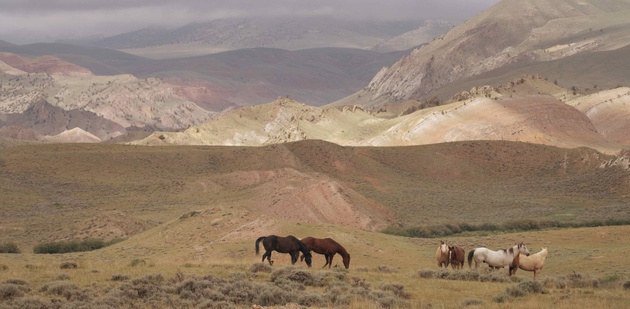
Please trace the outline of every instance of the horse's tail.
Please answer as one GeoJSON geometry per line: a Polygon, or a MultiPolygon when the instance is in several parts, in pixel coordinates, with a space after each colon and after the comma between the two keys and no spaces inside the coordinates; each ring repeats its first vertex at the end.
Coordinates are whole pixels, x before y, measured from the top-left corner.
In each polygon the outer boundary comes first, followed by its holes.
{"type": "Polygon", "coordinates": [[[471,250],[468,254],[468,263],[470,269],[471,267],[472,261],[474,254],[475,249],[471,250]]]}
{"type": "Polygon", "coordinates": [[[259,242],[265,239],[266,237],[267,236],[263,236],[261,237],[260,237],[256,240],[255,245],[255,250],[256,254],[259,254],[259,242]]]}

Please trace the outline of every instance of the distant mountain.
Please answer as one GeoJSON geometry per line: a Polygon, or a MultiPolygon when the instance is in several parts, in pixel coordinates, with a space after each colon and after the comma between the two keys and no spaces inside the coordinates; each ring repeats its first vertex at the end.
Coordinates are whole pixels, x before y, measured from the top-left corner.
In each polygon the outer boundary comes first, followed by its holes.
{"type": "Polygon", "coordinates": [[[210,111],[217,111],[236,106],[261,104],[269,102],[280,96],[288,96],[312,105],[323,105],[342,98],[359,90],[384,66],[391,65],[408,51],[383,53],[357,49],[333,48],[323,48],[293,51],[265,48],[246,49],[201,56],[181,58],[156,60],[135,56],[118,51],[99,48],[57,43],[0,46],[0,53],[20,55],[24,58],[41,57],[47,55],[55,57],[89,70],[95,75],[112,75],[131,74],[140,78],[157,77],[173,85],[179,95],[210,111]]]}
{"type": "Polygon", "coordinates": [[[95,76],[88,70],[52,56],[28,58],[8,53],[0,53],[0,126],[16,126],[33,130],[43,135],[56,135],[76,127],[100,139],[105,140],[125,134],[129,130],[135,131],[139,128],[169,130],[175,130],[206,121],[211,117],[212,113],[181,97],[176,92],[194,92],[196,88],[184,87],[175,87],[156,78],[140,79],[130,75],[95,76]]]}
{"type": "MultiPolygon", "coordinates": [[[[447,31],[441,22],[409,21],[369,21],[328,17],[285,17],[268,18],[234,18],[220,19],[205,23],[195,23],[174,29],[156,28],[147,28],[106,38],[95,40],[75,41],[71,43],[81,44],[112,49],[124,50],[130,53],[156,58],[167,58],[200,55],[232,50],[264,47],[294,50],[328,47],[370,49],[404,33],[420,28],[437,36],[447,31]]],[[[434,38],[425,36],[422,41],[413,40],[405,44],[389,45],[396,46],[397,50],[405,50],[426,42],[434,38]]],[[[391,47],[382,51],[392,51],[391,47]]]]}
{"type": "MultiPolygon", "coordinates": [[[[433,41],[415,50],[390,67],[382,69],[361,92],[362,99],[348,100],[368,105],[388,101],[402,101],[421,98],[462,79],[476,79],[478,86],[481,75],[493,71],[497,73],[521,69],[539,64],[538,69],[544,69],[551,62],[600,52],[611,52],[630,45],[630,0],[586,0],[582,1],[562,0],[536,0],[530,1],[504,0],[433,41]]],[[[584,82],[584,77],[573,77],[571,73],[581,70],[597,69],[596,77],[606,74],[591,62],[581,63],[574,60],[569,67],[557,67],[556,75],[562,77],[565,84],[577,80],[584,82]]],[[[598,80],[592,77],[587,83],[607,87],[614,86],[623,81],[598,80]]],[[[604,60],[611,64],[616,63],[615,58],[604,60]]],[[[630,71],[625,71],[624,75],[627,82],[630,71]]]]}

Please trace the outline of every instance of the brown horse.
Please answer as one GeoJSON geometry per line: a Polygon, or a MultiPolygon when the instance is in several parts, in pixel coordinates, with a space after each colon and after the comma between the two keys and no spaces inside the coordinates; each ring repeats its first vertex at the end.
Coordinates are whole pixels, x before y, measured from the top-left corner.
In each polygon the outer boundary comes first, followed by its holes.
{"type": "Polygon", "coordinates": [[[458,246],[448,246],[449,250],[449,261],[453,269],[459,269],[463,268],[465,260],[465,250],[462,248],[458,246]]]}
{"type": "Polygon", "coordinates": [[[437,263],[440,268],[443,266],[447,268],[449,264],[449,248],[445,241],[440,241],[440,244],[436,252],[435,256],[437,263]]]}
{"type": "Polygon", "coordinates": [[[261,258],[263,263],[266,257],[270,265],[274,265],[271,259],[271,254],[274,250],[280,253],[290,253],[292,264],[296,264],[300,251],[305,257],[308,267],[311,267],[312,263],[312,256],[308,247],[294,236],[290,235],[286,237],[282,237],[274,235],[264,236],[258,238],[255,243],[255,251],[257,255],[259,252],[259,242],[262,242],[266,251],[261,258]]]}
{"type": "MultiPolygon", "coordinates": [[[[322,239],[310,237],[306,237],[301,240],[309,249],[316,253],[324,255],[326,259],[326,264],[322,268],[327,266],[331,267],[333,258],[336,253],[342,256],[344,266],[347,270],[349,268],[350,260],[350,255],[343,246],[342,246],[334,240],[330,238],[324,238],[322,239]]],[[[302,256],[302,260],[305,258],[302,256]]]]}

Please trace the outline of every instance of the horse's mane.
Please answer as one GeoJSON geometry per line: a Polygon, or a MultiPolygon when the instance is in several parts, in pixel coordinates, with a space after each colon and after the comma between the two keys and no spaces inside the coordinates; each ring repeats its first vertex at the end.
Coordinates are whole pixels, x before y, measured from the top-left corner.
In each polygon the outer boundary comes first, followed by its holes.
{"type": "Polygon", "coordinates": [[[310,250],[303,242],[296,238],[298,244],[300,248],[300,250],[304,255],[311,256],[311,254],[310,250]]]}
{"type": "Polygon", "coordinates": [[[349,256],[349,253],[347,251],[342,245],[338,244],[338,253],[343,257],[349,256]]]}

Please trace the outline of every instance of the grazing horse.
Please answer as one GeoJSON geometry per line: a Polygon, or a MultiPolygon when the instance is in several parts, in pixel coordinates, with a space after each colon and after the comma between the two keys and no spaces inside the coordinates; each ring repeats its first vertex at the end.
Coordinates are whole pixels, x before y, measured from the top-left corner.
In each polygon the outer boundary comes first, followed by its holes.
{"type": "Polygon", "coordinates": [[[534,281],[538,273],[542,270],[543,266],[548,254],[547,248],[543,248],[540,252],[528,256],[520,255],[520,262],[518,266],[521,269],[528,271],[534,271],[534,281]]]}
{"type": "Polygon", "coordinates": [[[286,237],[282,237],[274,235],[264,236],[258,238],[255,243],[255,250],[257,255],[259,252],[259,244],[261,240],[266,251],[261,258],[263,263],[266,257],[270,265],[274,265],[271,259],[271,252],[274,250],[280,253],[289,253],[291,256],[292,264],[296,264],[300,251],[304,255],[308,267],[311,267],[312,263],[312,256],[307,246],[295,237],[291,235],[286,237]]]}
{"type": "Polygon", "coordinates": [[[499,268],[508,266],[509,270],[508,274],[511,275],[517,270],[514,268],[519,266],[513,264],[519,261],[514,261],[519,255],[521,253],[528,256],[529,255],[529,251],[523,242],[521,242],[508,249],[504,249],[496,251],[481,247],[482,248],[476,248],[469,252],[468,257],[468,263],[470,268],[471,266],[473,258],[475,262],[475,268],[478,268],[478,265],[483,262],[488,264],[491,268],[499,268]]]}
{"type": "Polygon", "coordinates": [[[440,241],[440,245],[436,251],[435,257],[437,262],[438,267],[442,267],[443,265],[446,269],[447,268],[449,264],[449,248],[445,241],[440,241]]]}
{"type": "MultiPolygon", "coordinates": [[[[322,239],[310,237],[307,237],[300,240],[309,248],[309,249],[316,253],[324,255],[326,259],[326,264],[322,268],[327,266],[331,267],[334,255],[338,253],[342,257],[345,268],[348,269],[350,264],[350,255],[343,246],[342,246],[334,240],[330,238],[324,238],[322,239]]],[[[303,260],[304,256],[300,259],[303,260]]]]}
{"type": "Polygon", "coordinates": [[[465,259],[465,250],[462,248],[458,246],[449,246],[449,261],[453,269],[462,269],[464,265],[465,259]]]}

